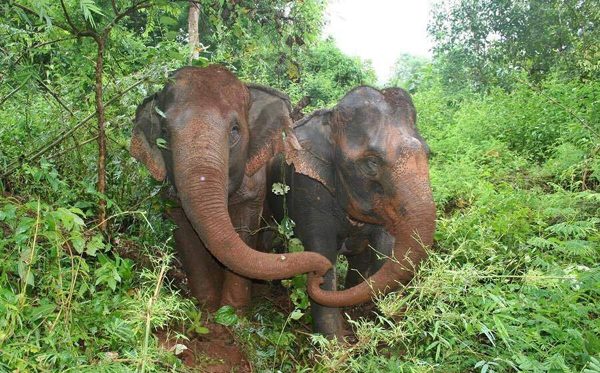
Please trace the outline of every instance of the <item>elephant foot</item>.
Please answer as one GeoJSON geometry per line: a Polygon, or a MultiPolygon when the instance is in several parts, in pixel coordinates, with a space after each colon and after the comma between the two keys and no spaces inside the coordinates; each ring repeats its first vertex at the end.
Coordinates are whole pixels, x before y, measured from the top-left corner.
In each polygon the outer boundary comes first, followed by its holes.
{"type": "Polygon", "coordinates": [[[347,333],[343,326],[343,320],[339,309],[333,308],[327,308],[316,314],[313,311],[313,328],[314,332],[321,334],[330,339],[337,339],[342,340],[347,333]]]}
{"type": "Polygon", "coordinates": [[[208,311],[213,312],[217,310],[220,306],[221,296],[217,293],[213,293],[207,294],[207,292],[201,292],[199,293],[192,290],[191,292],[193,296],[197,299],[199,304],[208,311]]]}
{"type": "Polygon", "coordinates": [[[245,308],[250,304],[252,283],[251,280],[226,270],[221,297],[221,305],[230,305],[237,309],[245,308]]]}
{"type": "Polygon", "coordinates": [[[219,308],[222,296],[222,289],[213,283],[206,280],[195,275],[196,276],[188,276],[187,283],[191,294],[197,299],[198,303],[209,311],[214,311],[219,308]]]}

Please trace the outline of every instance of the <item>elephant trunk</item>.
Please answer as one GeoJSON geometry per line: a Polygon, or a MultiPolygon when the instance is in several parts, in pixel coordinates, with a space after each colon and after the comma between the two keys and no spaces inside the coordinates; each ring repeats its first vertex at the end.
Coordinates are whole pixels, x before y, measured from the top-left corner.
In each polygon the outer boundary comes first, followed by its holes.
{"type": "Polygon", "coordinates": [[[321,278],[313,274],[309,275],[308,292],[312,299],[319,304],[330,307],[340,307],[356,305],[368,301],[375,295],[393,290],[401,283],[406,283],[411,280],[416,269],[427,256],[425,247],[432,245],[435,228],[435,209],[428,176],[428,169],[425,160],[425,166],[415,167],[412,172],[405,172],[406,163],[400,167],[403,171],[395,171],[393,178],[395,182],[396,195],[393,203],[387,203],[382,200],[377,201],[376,212],[385,219],[385,228],[395,237],[395,242],[392,257],[388,259],[378,271],[360,284],[342,291],[327,291],[320,288],[321,278]]]}
{"type": "Polygon", "coordinates": [[[228,213],[228,161],[229,156],[227,134],[220,133],[213,127],[202,125],[203,130],[186,133],[182,131],[172,139],[172,145],[175,184],[184,211],[201,239],[211,253],[226,267],[237,274],[254,279],[271,280],[288,278],[301,273],[314,272],[322,275],[331,267],[331,263],[324,257],[315,253],[267,254],[252,249],[243,242],[235,230],[228,213]],[[204,144],[201,149],[192,144],[204,144]]]}

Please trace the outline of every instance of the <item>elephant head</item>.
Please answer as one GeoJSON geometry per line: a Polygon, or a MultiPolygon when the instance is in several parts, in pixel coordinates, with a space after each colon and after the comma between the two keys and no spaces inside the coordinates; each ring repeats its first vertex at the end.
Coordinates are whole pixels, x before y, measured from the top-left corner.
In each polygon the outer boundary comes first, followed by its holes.
{"type": "Polygon", "coordinates": [[[288,161],[292,162],[297,172],[318,180],[330,191],[345,210],[350,220],[383,225],[395,238],[393,254],[377,272],[360,284],[342,291],[326,291],[320,288],[320,277],[312,275],[309,280],[309,293],[312,299],[325,306],[335,307],[348,306],[368,301],[375,294],[392,290],[400,282],[407,282],[412,278],[415,269],[426,256],[425,247],[432,245],[435,226],[435,209],[428,174],[428,147],[416,129],[416,111],[408,93],[398,88],[379,90],[362,85],[346,94],[334,109],[320,111],[296,124],[294,131],[302,149],[288,155],[288,161]]]}
{"type": "Polygon", "coordinates": [[[161,181],[167,178],[175,187],[185,213],[204,244],[221,263],[234,272],[249,278],[268,280],[285,278],[308,272],[325,273],[332,265],[327,259],[315,253],[297,253],[281,255],[262,253],[248,247],[237,234],[228,215],[228,197],[239,188],[244,176],[255,174],[274,154],[294,145],[295,138],[290,130],[291,125],[289,101],[285,95],[271,89],[257,86],[245,86],[227,70],[217,65],[204,68],[187,67],[177,70],[163,90],[146,99],[137,109],[130,150],[131,154],[145,165],[155,179],[161,181]]]}

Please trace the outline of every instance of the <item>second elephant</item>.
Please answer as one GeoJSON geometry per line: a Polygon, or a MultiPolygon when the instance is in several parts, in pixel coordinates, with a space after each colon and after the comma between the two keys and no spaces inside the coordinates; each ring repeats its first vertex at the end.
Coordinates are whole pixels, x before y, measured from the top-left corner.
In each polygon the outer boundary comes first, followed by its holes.
{"type": "MultiPolygon", "coordinates": [[[[302,241],[306,250],[321,253],[334,263],[339,251],[348,257],[349,267],[345,290],[336,292],[336,281],[333,269],[328,272],[323,280],[309,275],[309,293],[313,301],[312,309],[315,331],[331,336],[340,336],[342,332],[342,320],[339,308],[368,301],[376,294],[394,289],[399,282],[408,282],[412,277],[415,269],[426,256],[426,247],[432,245],[435,226],[435,207],[430,186],[428,167],[428,147],[416,128],[416,111],[408,93],[398,88],[379,90],[365,86],[350,90],[332,110],[318,111],[294,124],[294,133],[302,148],[293,154],[288,154],[287,159],[293,166],[283,167],[276,161],[272,162],[269,172],[270,183],[284,180],[291,187],[286,199],[289,214],[296,224],[296,234],[302,241]],[[376,258],[380,254],[389,258],[382,262],[376,258]],[[379,250],[379,254],[370,249],[369,245],[379,250]]],[[[269,207],[278,219],[283,213],[281,196],[269,195],[269,207]]]]}

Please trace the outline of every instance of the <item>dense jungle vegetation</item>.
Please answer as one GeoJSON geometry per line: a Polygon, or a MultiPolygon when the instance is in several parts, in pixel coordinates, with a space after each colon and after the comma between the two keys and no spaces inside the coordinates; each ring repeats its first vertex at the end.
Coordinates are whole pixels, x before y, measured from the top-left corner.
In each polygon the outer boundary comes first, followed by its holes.
{"type": "Polygon", "coordinates": [[[418,113],[418,125],[431,148],[431,176],[438,213],[436,243],[426,264],[404,290],[377,300],[378,314],[351,322],[357,338],[350,346],[309,333],[310,321],[302,277],[285,282],[291,297],[290,307],[279,307],[262,298],[252,311],[240,317],[226,307],[213,315],[202,311],[176,286],[171,222],[163,216],[162,188],[127,152],[135,109],[144,97],[162,87],[169,71],[187,65],[225,64],[242,80],[270,85],[289,93],[293,104],[304,100],[304,112],[333,105],[346,91],[359,84],[377,85],[370,63],[343,54],[332,40],[322,39],[325,0],[201,0],[194,3],[199,7],[199,56],[192,59],[187,39],[189,1],[143,0],[10,0],[0,3],[0,289],[0,371],[24,372],[69,371],[151,372],[200,370],[209,360],[197,359],[194,368],[186,367],[179,358],[188,339],[210,334],[205,323],[216,322],[229,328],[255,371],[444,372],[600,372],[600,6],[593,0],[439,1],[433,8],[428,30],[435,43],[432,60],[407,55],[399,56],[394,76],[387,85],[399,85],[411,91],[418,113]],[[171,349],[161,347],[159,335],[169,332],[181,341],[171,349]]]}

